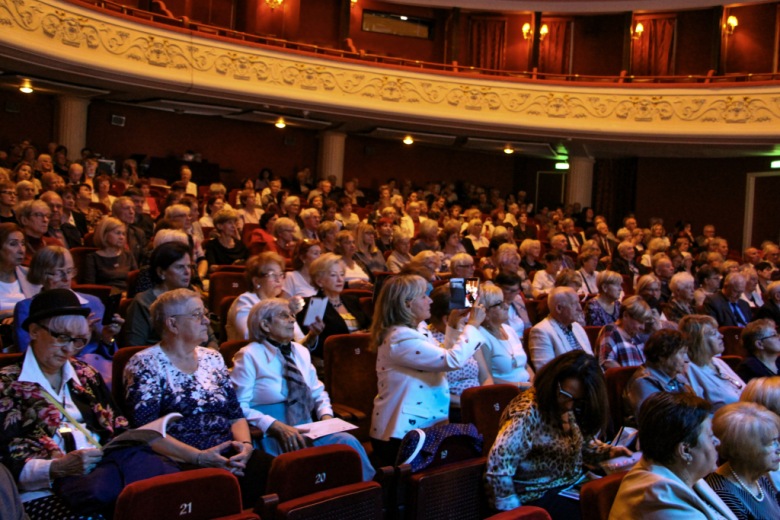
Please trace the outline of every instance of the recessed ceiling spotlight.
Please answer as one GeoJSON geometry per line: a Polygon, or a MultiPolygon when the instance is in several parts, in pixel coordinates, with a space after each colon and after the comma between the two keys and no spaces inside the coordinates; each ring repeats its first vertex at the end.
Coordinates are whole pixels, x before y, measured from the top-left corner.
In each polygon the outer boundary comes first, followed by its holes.
{"type": "Polygon", "coordinates": [[[412,137],[410,136],[406,136],[403,141],[404,144],[410,145],[414,143],[414,141],[412,137]]]}
{"type": "Polygon", "coordinates": [[[283,118],[280,118],[275,124],[276,127],[281,129],[286,127],[286,124],[283,118]]]}

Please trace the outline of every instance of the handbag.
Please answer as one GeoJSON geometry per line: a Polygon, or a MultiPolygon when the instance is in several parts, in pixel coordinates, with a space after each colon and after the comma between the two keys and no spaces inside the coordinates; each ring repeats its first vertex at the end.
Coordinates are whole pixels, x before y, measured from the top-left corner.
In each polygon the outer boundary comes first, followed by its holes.
{"type": "MultiPolygon", "coordinates": [[[[397,457],[396,466],[407,464],[411,466],[413,473],[423,470],[434,462],[440,447],[445,440],[456,437],[461,437],[469,447],[474,449],[473,457],[481,456],[482,451],[483,437],[473,424],[446,424],[420,429],[415,429],[407,433],[402,440],[397,457]]],[[[447,453],[442,450],[440,457],[445,458],[447,453]]]]}

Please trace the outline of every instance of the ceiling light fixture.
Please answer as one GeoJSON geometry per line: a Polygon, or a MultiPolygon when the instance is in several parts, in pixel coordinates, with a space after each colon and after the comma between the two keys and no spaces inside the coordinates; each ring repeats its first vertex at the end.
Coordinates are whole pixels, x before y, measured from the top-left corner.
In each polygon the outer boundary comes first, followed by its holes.
{"type": "Polygon", "coordinates": [[[275,124],[276,127],[281,129],[286,127],[286,124],[283,118],[280,118],[275,124]]]}
{"type": "Polygon", "coordinates": [[[570,166],[568,162],[559,162],[555,164],[555,169],[558,170],[568,170],[570,166]]]}
{"type": "Polygon", "coordinates": [[[266,0],[266,3],[270,6],[271,10],[273,10],[277,7],[281,6],[283,1],[284,0],[266,0]]]}
{"type": "Polygon", "coordinates": [[[514,153],[514,149],[510,146],[512,145],[506,145],[506,146],[503,151],[504,151],[505,154],[512,154],[514,153]]]}
{"type": "Polygon", "coordinates": [[[404,21],[408,20],[408,17],[406,16],[400,16],[400,20],[404,21]]]}
{"type": "Polygon", "coordinates": [[[23,93],[24,93],[28,94],[33,92],[33,90],[31,86],[28,85],[30,84],[26,84],[22,86],[18,89],[23,93]]]}
{"type": "Polygon", "coordinates": [[[403,141],[404,144],[410,145],[414,143],[414,141],[412,137],[410,136],[406,136],[403,141]]]}

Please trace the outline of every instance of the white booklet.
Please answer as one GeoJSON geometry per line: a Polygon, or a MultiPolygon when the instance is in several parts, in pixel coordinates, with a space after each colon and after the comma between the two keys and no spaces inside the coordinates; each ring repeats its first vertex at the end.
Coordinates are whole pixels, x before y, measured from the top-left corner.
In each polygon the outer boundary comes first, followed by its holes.
{"type": "Polygon", "coordinates": [[[333,418],[333,419],[298,425],[294,427],[302,431],[302,435],[312,440],[314,440],[335,433],[356,429],[359,427],[338,418],[333,418]]]}
{"type": "Polygon", "coordinates": [[[304,326],[308,327],[315,322],[318,316],[321,320],[324,316],[327,305],[327,298],[320,298],[312,297],[310,300],[306,315],[303,322],[304,326]]]}
{"type": "Polygon", "coordinates": [[[167,426],[171,420],[177,420],[183,416],[178,413],[170,413],[136,429],[129,430],[114,438],[103,447],[104,451],[108,450],[117,449],[133,444],[142,443],[150,444],[161,437],[165,439],[167,426]]]}

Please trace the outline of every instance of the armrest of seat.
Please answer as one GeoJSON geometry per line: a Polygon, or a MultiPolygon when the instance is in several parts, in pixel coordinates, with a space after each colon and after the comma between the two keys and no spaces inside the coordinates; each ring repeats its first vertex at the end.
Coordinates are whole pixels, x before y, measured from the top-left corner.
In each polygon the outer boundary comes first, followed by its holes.
{"type": "Polygon", "coordinates": [[[279,503],[279,498],[277,494],[271,494],[269,495],[261,496],[258,500],[254,508],[253,512],[258,515],[263,519],[270,519],[275,518],[275,513],[279,503]]]}
{"type": "Polygon", "coordinates": [[[260,429],[256,427],[252,426],[250,426],[250,433],[252,438],[255,439],[262,439],[264,436],[264,432],[260,429]]]}
{"type": "Polygon", "coordinates": [[[341,404],[332,404],[332,407],[335,414],[344,420],[351,422],[356,421],[364,421],[367,419],[367,415],[360,411],[354,408],[341,404]]]}

